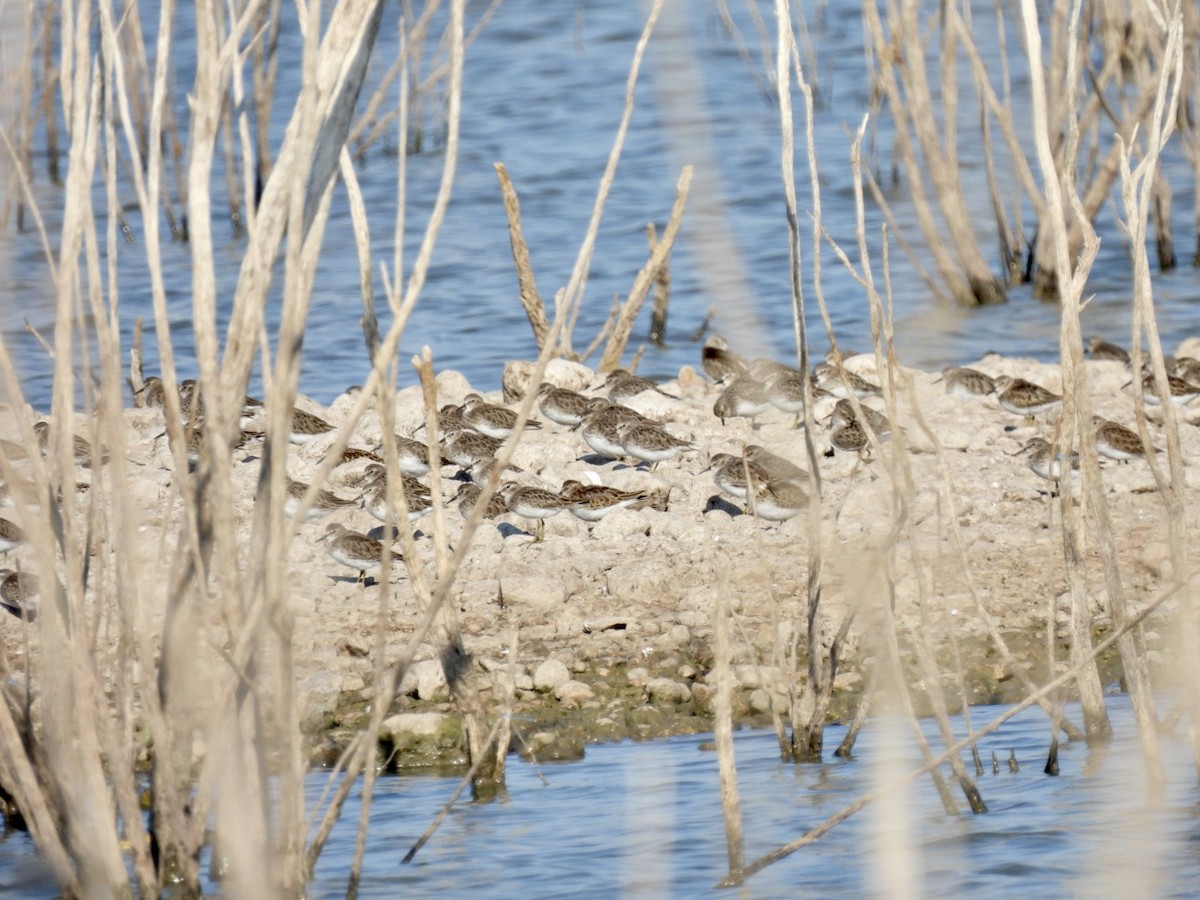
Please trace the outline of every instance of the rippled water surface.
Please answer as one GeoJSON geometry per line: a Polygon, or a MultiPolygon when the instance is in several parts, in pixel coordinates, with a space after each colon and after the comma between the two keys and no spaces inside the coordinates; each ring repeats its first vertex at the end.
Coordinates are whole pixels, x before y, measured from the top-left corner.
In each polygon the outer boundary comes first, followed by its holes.
{"type": "MultiPolygon", "coordinates": [[[[506,794],[496,801],[458,804],[410,865],[399,862],[457,788],[456,777],[386,776],[377,783],[364,864],[361,896],[475,896],[525,898],[640,896],[832,897],[896,896],[902,874],[886,861],[890,833],[918,896],[954,898],[965,896],[1189,897],[1200,882],[1200,791],[1186,739],[1167,734],[1162,745],[1168,779],[1163,801],[1146,801],[1144,771],[1127,697],[1112,696],[1108,705],[1117,738],[1106,748],[1061,744],[1059,777],[1043,775],[1049,731],[1045,714],[1029,709],[978,743],[986,771],[976,781],[989,812],[973,816],[952,786],[960,814],[947,815],[929,779],[923,779],[844,821],[816,842],[760,872],[732,893],[715,887],[726,876],[726,850],[715,753],[699,749],[709,735],[589,747],[582,762],[538,766],[510,760],[506,794]],[[992,773],[992,753],[999,761],[999,773],[992,773]]],[[[748,862],[795,838],[922,761],[906,728],[871,720],[860,736],[853,759],[798,766],[780,763],[773,733],[742,731],[734,739],[748,862]]],[[[359,795],[354,793],[321,859],[310,897],[343,897],[355,840],[359,795]]],[[[24,896],[54,896],[24,834],[0,839],[0,890],[24,896]]],[[[971,717],[976,728],[1004,711],[1004,707],[975,707],[971,717]]],[[[315,803],[327,781],[318,772],[309,778],[309,800],[315,803]]],[[[835,748],[845,729],[831,725],[825,746],[835,748]]],[[[923,728],[934,748],[940,745],[931,722],[923,728]]],[[[963,721],[955,718],[955,735],[965,734],[963,721]]]]}
{"type": "MultiPolygon", "coordinates": [[[[524,225],[540,290],[548,302],[569,277],[620,116],[626,77],[646,7],[636,3],[582,4],[505,0],[468,52],[464,84],[462,142],[452,201],[424,294],[400,350],[402,360],[429,343],[440,367],[461,369],[478,387],[496,387],[504,360],[534,355],[532,334],[518,302],[506,225],[493,165],[503,161],[520,193],[524,225]]],[[[636,110],[601,226],[575,345],[584,348],[608,315],[614,295],[625,295],[646,256],[645,224],[665,222],[681,165],[697,166],[688,212],[672,261],[672,298],[667,347],[648,347],[640,371],[666,377],[698,357],[690,338],[711,308],[717,312],[712,328],[735,337],[735,349],[785,358],[794,354],[777,108],[770,98],[756,31],[742,4],[727,4],[750,56],[743,59],[711,0],[664,13],[651,42],[636,95],[636,110]]],[[[937,302],[894,246],[892,285],[900,360],[930,368],[978,358],[989,349],[1052,360],[1057,354],[1057,310],[1014,288],[1008,305],[969,311],[937,302]]],[[[838,0],[809,9],[814,64],[808,69],[818,100],[815,129],[825,227],[857,259],[848,145],[869,101],[857,4],[838,0]]],[[[301,389],[324,402],[365,376],[357,269],[344,192],[336,192],[306,338],[301,389]]],[[[17,348],[27,393],[40,406],[48,403],[50,363],[22,323],[48,329],[54,323],[40,241],[31,230],[0,243],[0,329],[17,348]]],[[[1101,215],[1102,248],[1090,287],[1097,295],[1084,313],[1084,331],[1129,343],[1129,278],[1125,244],[1109,207],[1101,215]]],[[[370,153],[359,174],[370,218],[378,297],[383,289],[377,266],[391,262],[396,206],[396,139],[389,136],[370,153]]],[[[845,346],[866,347],[870,340],[869,313],[863,292],[827,249],[822,253],[825,292],[837,338],[845,346]]],[[[434,98],[423,153],[409,159],[409,261],[427,219],[443,164],[434,98]]],[[[136,315],[151,321],[148,280],[133,194],[123,195],[136,244],[119,248],[121,324],[128,343],[136,315]]],[[[1196,270],[1186,265],[1155,280],[1160,325],[1169,350],[1196,326],[1193,305],[1200,293],[1196,270]]],[[[193,373],[188,248],[168,242],[164,255],[174,340],[183,376],[193,373]]],[[[971,88],[963,83],[960,154],[985,253],[994,246],[971,88]]],[[[223,328],[244,244],[226,220],[220,172],[214,192],[216,252],[223,328]]],[[[803,162],[803,110],[797,94],[798,179],[806,292],[816,351],[827,345],[812,289],[809,175],[803,162]]],[[[1192,194],[1185,163],[1171,156],[1166,163],[1176,191],[1174,213],[1180,260],[1190,259],[1192,194]]],[[[290,18],[281,38],[280,128],[290,105],[300,39],[290,18]]],[[[379,73],[396,57],[396,8],[389,6],[373,65],[379,73]]],[[[61,217],[58,194],[44,183],[45,160],[39,157],[37,193],[52,235],[61,217]]],[[[882,179],[891,170],[890,131],[884,114],[869,162],[882,179]]],[[[182,32],[176,46],[176,82],[187,86],[193,74],[189,35],[182,32]]],[[[894,190],[899,228],[914,234],[912,211],[894,190]]],[[[142,3],[143,16],[153,45],[154,3],[142,3]]],[[[631,349],[646,336],[649,312],[643,312],[631,349]]],[[[146,368],[158,367],[150,331],[146,368]]],[[[878,245],[878,216],[872,213],[871,240],[878,245]]],[[[268,322],[277,324],[279,284],[268,322]]],[[[481,15],[483,4],[471,4],[470,21],[481,15]]],[[[997,66],[990,38],[982,47],[997,66]]],[[[1021,81],[1022,60],[1014,59],[1014,75],[1021,81]]],[[[991,23],[990,5],[977,21],[991,23]]]]}

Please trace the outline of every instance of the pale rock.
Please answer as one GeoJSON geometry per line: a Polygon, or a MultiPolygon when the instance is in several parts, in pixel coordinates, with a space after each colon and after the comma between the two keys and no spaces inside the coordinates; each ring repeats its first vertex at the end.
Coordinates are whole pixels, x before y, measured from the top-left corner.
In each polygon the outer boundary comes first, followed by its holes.
{"type": "Polygon", "coordinates": [[[327,671],[317,671],[305,678],[300,687],[299,705],[301,730],[307,733],[318,731],[326,726],[326,717],[336,709],[343,687],[343,679],[341,675],[327,671]]]}
{"type": "Polygon", "coordinates": [[[688,702],[691,698],[691,691],[687,685],[667,678],[655,678],[646,683],[645,688],[648,700],[653,703],[670,704],[680,704],[688,702]]]}
{"type": "Polygon", "coordinates": [[[567,599],[567,590],[563,579],[546,576],[528,575],[512,575],[501,572],[500,587],[505,605],[526,609],[552,609],[563,605],[567,599]]]}
{"type": "Polygon", "coordinates": [[[645,510],[616,509],[607,514],[592,527],[592,538],[599,540],[630,538],[636,535],[644,535],[650,527],[645,510]]]}
{"type": "MultiPolygon", "coordinates": [[[[586,391],[594,382],[596,377],[593,371],[580,364],[561,359],[553,359],[548,364],[541,380],[569,390],[580,392],[586,391]]],[[[537,385],[532,384],[532,377],[536,362],[523,360],[512,360],[505,364],[502,376],[502,383],[505,396],[522,396],[531,388],[536,389],[537,385]]]]}
{"type": "Polygon", "coordinates": [[[651,677],[648,669],[641,667],[635,667],[627,670],[626,675],[627,681],[633,685],[644,685],[648,683],[651,677]]]}
{"type": "Polygon", "coordinates": [[[664,566],[660,559],[644,558],[613,567],[607,574],[607,590],[611,596],[623,599],[634,599],[649,603],[676,600],[684,593],[683,578],[669,566],[664,566]]]}
{"type": "Polygon", "coordinates": [[[407,712],[390,716],[381,723],[379,735],[381,739],[395,742],[404,737],[429,737],[436,736],[451,718],[450,714],[439,712],[407,712]]]}
{"type": "Polygon", "coordinates": [[[860,686],[862,682],[862,677],[858,672],[850,671],[843,671],[838,674],[834,681],[834,691],[850,691],[860,686]]]}
{"type": "Polygon", "coordinates": [[[551,658],[542,662],[535,671],[533,677],[533,686],[535,690],[542,692],[549,692],[554,691],[560,686],[571,680],[568,668],[561,660],[551,658]]]}
{"type": "Polygon", "coordinates": [[[427,701],[448,699],[449,692],[441,662],[435,659],[428,659],[413,663],[405,673],[398,691],[401,695],[415,694],[419,700],[427,701]]]}
{"type": "Polygon", "coordinates": [[[563,706],[578,707],[586,701],[591,700],[594,696],[592,689],[585,683],[574,680],[568,680],[554,689],[554,696],[563,706]]]}

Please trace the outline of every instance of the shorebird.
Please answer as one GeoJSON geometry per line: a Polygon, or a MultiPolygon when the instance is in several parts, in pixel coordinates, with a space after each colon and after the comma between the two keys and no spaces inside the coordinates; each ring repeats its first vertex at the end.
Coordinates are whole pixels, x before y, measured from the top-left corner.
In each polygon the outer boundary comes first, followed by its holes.
{"type": "MultiPolygon", "coordinates": [[[[312,522],[332,512],[355,506],[357,501],[341,498],[324,489],[317,491],[312,503],[305,512],[302,521],[312,522]]],[[[286,494],[284,502],[284,514],[292,519],[299,509],[302,498],[309,488],[308,484],[288,478],[286,484],[286,494]]]]}
{"type": "Polygon", "coordinates": [[[580,519],[589,522],[596,522],[615,509],[626,508],[646,499],[648,495],[645,491],[634,490],[628,491],[609,486],[582,483],[575,480],[567,480],[562,485],[559,493],[569,504],[570,511],[580,519]]]}
{"type": "Polygon", "coordinates": [[[757,486],[769,480],[771,475],[762,467],[747,458],[732,453],[717,453],[711,458],[709,467],[713,472],[714,483],[719,490],[746,503],[752,486],[757,486]]]}
{"type": "Polygon", "coordinates": [[[289,441],[294,444],[303,445],[334,430],[334,426],[319,416],[300,409],[294,409],[289,432],[289,441]]]}
{"type": "MultiPolygon", "coordinates": [[[[81,436],[72,434],[72,448],[74,465],[84,467],[91,466],[92,456],[91,447],[88,441],[81,436]]],[[[44,455],[48,450],[50,438],[50,423],[46,421],[41,421],[34,424],[33,429],[40,449],[44,455]]],[[[107,462],[107,456],[103,456],[100,460],[101,464],[107,462]]]]}
{"type": "Polygon", "coordinates": [[[1130,363],[1130,354],[1123,348],[1097,337],[1092,337],[1086,341],[1090,358],[1097,361],[1102,360],[1118,361],[1127,365],[1130,363]]]}
{"type": "Polygon", "coordinates": [[[618,426],[618,436],[625,455],[650,463],[652,469],[659,463],[696,449],[692,443],[677,438],[658,426],[626,422],[618,426]]]}
{"type": "Polygon", "coordinates": [[[510,512],[528,520],[535,520],[537,524],[534,537],[534,543],[542,542],[544,538],[545,519],[557,514],[568,506],[568,501],[559,495],[543,488],[524,486],[510,484],[505,486],[503,496],[510,512]]]}
{"type": "Polygon", "coordinates": [[[538,388],[539,409],[546,418],[558,424],[565,425],[573,429],[579,426],[588,412],[591,400],[583,395],[571,390],[557,387],[544,381],[538,388]]]}
{"type": "Polygon", "coordinates": [[[38,581],[31,573],[7,569],[0,569],[0,607],[19,619],[31,622],[36,621],[40,597],[38,581]]]}
{"type": "Polygon", "coordinates": [[[749,506],[752,513],[764,519],[775,522],[782,522],[795,516],[809,505],[807,491],[793,481],[787,480],[777,481],[769,480],[758,484],[749,493],[749,506]]]}
{"type": "Polygon", "coordinates": [[[996,389],[995,380],[990,376],[973,368],[949,366],[943,369],[940,377],[944,381],[946,392],[952,395],[968,397],[984,396],[992,393],[996,389]]]}
{"type": "Polygon", "coordinates": [[[1132,459],[1146,456],[1146,449],[1138,433],[1122,425],[1099,416],[1093,416],[1094,433],[1097,452],[1101,455],[1119,462],[1126,462],[1132,459]]]}
{"type": "Polygon", "coordinates": [[[745,373],[747,366],[745,359],[739,355],[728,350],[723,339],[714,337],[709,339],[701,350],[701,365],[704,372],[718,384],[724,384],[745,373]]]}
{"type": "Polygon", "coordinates": [[[1029,469],[1041,477],[1054,483],[1054,494],[1057,495],[1060,483],[1064,475],[1079,475],[1079,458],[1077,453],[1060,453],[1057,447],[1044,438],[1036,436],[1030,438],[1026,443],[1015,455],[1028,454],[1027,464],[1029,469]]]}
{"type": "Polygon", "coordinates": [[[1023,379],[1003,375],[995,378],[995,387],[998,393],[998,403],[1003,409],[1017,415],[1025,416],[1027,421],[1031,421],[1036,414],[1048,411],[1060,405],[1062,400],[1061,396],[1053,393],[1041,386],[1023,379]]]}
{"type": "Polygon", "coordinates": [[[835,429],[845,424],[866,424],[877,437],[881,439],[892,431],[892,426],[885,415],[861,402],[860,407],[862,415],[861,419],[856,415],[853,404],[849,399],[842,398],[835,406],[830,418],[830,426],[835,429]]]}
{"type": "Polygon", "coordinates": [[[745,457],[750,462],[764,471],[770,480],[790,480],[800,483],[809,481],[809,473],[785,458],[773,453],[758,445],[750,444],[744,448],[745,457]]]}
{"type": "Polygon", "coordinates": [[[765,387],[761,381],[750,374],[746,373],[734,378],[728,385],[714,403],[713,413],[720,419],[723,426],[728,418],[743,417],[751,419],[752,427],[757,428],[756,418],[771,408],[772,404],[765,387]]]}
{"type": "Polygon", "coordinates": [[[847,398],[852,394],[860,399],[872,396],[877,396],[882,392],[879,387],[856,373],[830,363],[822,363],[814,368],[813,379],[815,384],[837,398],[847,398]]]}
{"type": "Polygon", "coordinates": [[[621,404],[646,391],[652,391],[672,399],[680,399],[674,395],[661,390],[656,383],[649,379],[634,375],[623,369],[616,369],[609,374],[603,385],[607,390],[607,396],[611,402],[621,404]]]}
{"type": "MultiPolygon", "coordinates": [[[[457,502],[459,511],[463,518],[468,518],[472,513],[481,495],[481,489],[478,485],[469,482],[461,485],[452,501],[457,502]]],[[[491,496],[482,518],[493,519],[508,512],[509,508],[501,491],[498,491],[491,496]]]]}
{"type": "Polygon", "coordinates": [[[443,460],[467,470],[479,460],[492,460],[504,441],[469,429],[448,434],[443,445],[441,455],[443,460]]]}
{"type": "MultiPolygon", "coordinates": [[[[401,474],[413,477],[421,477],[429,473],[430,469],[428,447],[424,442],[394,434],[394,443],[396,450],[398,466],[401,474]]],[[[377,453],[383,453],[383,443],[376,448],[377,453]]]]}
{"type": "MultiPolygon", "coordinates": [[[[1179,377],[1168,375],[1166,379],[1168,392],[1170,401],[1178,407],[1185,405],[1196,399],[1200,394],[1200,387],[1192,384],[1179,377]]],[[[1145,402],[1152,405],[1162,405],[1154,374],[1146,374],[1141,380],[1142,395],[1145,402]]]]}
{"type": "Polygon", "coordinates": [[[592,401],[591,411],[584,418],[580,433],[583,440],[594,452],[609,459],[619,459],[627,455],[621,441],[620,426],[630,423],[645,425],[656,424],[627,407],[598,398],[592,401]]]}
{"type": "MultiPolygon", "coordinates": [[[[502,440],[507,438],[515,428],[518,417],[517,413],[505,407],[488,403],[478,394],[472,393],[466,396],[462,405],[462,421],[465,426],[489,437],[502,440]]],[[[524,425],[525,430],[541,429],[541,423],[534,420],[527,420],[524,425]]]]}
{"type": "MultiPolygon", "coordinates": [[[[403,494],[409,521],[416,523],[432,506],[429,490],[424,485],[403,475],[401,490],[403,494]]],[[[387,493],[388,487],[385,480],[373,484],[365,489],[362,496],[362,507],[375,518],[384,523],[388,523],[391,509],[387,493]]]]}
{"type": "MultiPolygon", "coordinates": [[[[386,546],[381,542],[349,529],[339,523],[330,523],[319,542],[324,543],[330,556],[336,561],[358,572],[357,583],[365,585],[366,571],[380,567],[386,546]]],[[[393,550],[393,558],[400,559],[400,554],[393,550]]]]}
{"type": "Polygon", "coordinates": [[[798,426],[804,412],[805,404],[803,373],[790,367],[780,366],[767,376],[764,382],[764,391],[769,404],[782,411],[794,413],[793,428],[798,426]]]}
{"type": "Polygon", "coordinates": [[[25,541],[25,536],[23,530],[13,522],[5,518],[0,518],[0,555],[7,557],[7,554],[25,541]]]}

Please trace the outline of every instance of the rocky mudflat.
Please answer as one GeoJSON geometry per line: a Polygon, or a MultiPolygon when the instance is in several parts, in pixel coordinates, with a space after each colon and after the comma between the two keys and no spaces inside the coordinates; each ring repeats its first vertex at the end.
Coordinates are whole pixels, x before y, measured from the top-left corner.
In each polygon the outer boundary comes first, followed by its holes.
{"type": "MultiPolygon", "coordinates": [[[[504,479],[557,492],[568,479],[645,493],[651,501],[587,522],[565,510],[546,519],[544,540],[535,542],[533,523],[511,513],[484,522],[476,534],[450,596],[467,651],[499,701],[506,678],[515,684],[517,749],[543,758],[576,756],[587,742],[710,729],[713,609],[722,592],[732,611],[738,718],[759,724],[790,676],[775,655],[805,629],[812,525],[819,535],[828,634],[850,611],[857,613],[836,683],[834,715],[847,715],[870,674],[878,609],[892,603],[901,629],[924,628],[943,654],[947,685],[957,690],[950,636],[956,637],[969,701],[1010,701],[1023,693],[989,640],[977,604],[991,616],[1036,680],[1047,672],[1044,632],[1048,615],[1063,619],[1067,586],[1056,484],[1033,471],[1023,450],[1032,437],[1058,438],[1054,410],[1028,418],[1003,408],[996,396],[952,393],[940,374],[897,368],[895,421],[889,439],[858,451],[837,449],[827,424],[839,398],[817,399],[814,441],[823,490],[815,519],[805,511],[782,522],[764,522],[715,486],[711,457],[757,444],[807,470],[804,432],[783,409],[720,421],[713,408],[723,389],[689,367],[674,379],[624,402],[695,448],[653,466],[599,459],[575,430],[533,413],[543,426],[523,435],[504,479]]],[[[397,659],[423,612],[402,564],[394,567],[388,584],[362,584],[318,542],[330,521],[376,537],[381,524],[357,503],[303,526],[288,550],[288,597],[295,620],[295,658],[312,761],[327,761],[361,727],[372,704],[380,589],[388,588],[383,662],[397,659]]],[[[1165,505],[1146,460],[1104,461],[1102,474],[1126,592],[1137,607],[1173,578],[1165,505]]],[[[175,478],[161,408],[125,409],[142,572],[148,598],[162,598],[179,525],[179,504],[170,502],[175,478]]],[[[396,766],[460,760],[460,734],[433,640],[424,648],[391,704],[384,740],[398,750],[396,766]]],[[[1129,371],[1118,361],[1086,362],[1095,413],[1136,428],[1129,371]]],[[[971,366],[987,375],[1026,379],[1056,394],[1061,390],[1059,366],[990,355],[971,366]]],[[[1088,512],[1084,514],[1085,567],[1097,633],[1113,625],[1088,512]]],[[[260,471],[254,450],[235,450],[236,506],[248,533],[260,471]]],[[[423,438],[424,409],[419,387],[399,391],[394,412],[395,433],[423,438]]],[[[579,365],[554,360],[546,380],[589,395],[604,395],[601,377],[579,365]]],[[[289,476],[307,483],[333,441],[330,433],[290,449],[289,476]]],[[[1200,440],[1190,403],[1178,409],[1189,501],[1200,440]]],[[[365,461],[336,467],[324,487],[342,499],[359,499],[365,461]]],[[[1170,605],[1147,624],[1146,644],[1156,663],[1170,659],[1170,605]]],[[[5,616],[3,638],[10,671],[21,672],[28,648],[20,621],[5,616]]],[[[460,404],[473,388],[456,372],[438,375],[438,404],[460,404]]],[[[370,409],[357,426],[350,446],[373,449],[382,438],[379,411],[370,409]]],[[[324,408],[302,397],[296,405],[338,425],[354,403],[348,393],[324,408]]],[[[847,358],[845,368],[873,385],[882,383],[874,356],[847,358]]],[[[528,389],[529,363],[511,363],[503,376],[510,393],[528,389]]],[[[464,519],[454,504],[442,510],[451,546],[457,546],[464,519]]],[[[455,466],[443,468],[440,494],[449,502],[462,482],[455,466]]],[[[435,569],[433,540],[420,533],[415,542],[425,568],[435,569]]],[[[1200,505],[1185,503],[1186,527],[1196,528],[1200,505]]],[[[1159,425],[1148,424],[1156,449],[1167,446],[1159,425]]],[[[414,524],[419,533],[432,531],[428,512],[414,524]]],[[[862,404],[885,412],[881,398],[867,396],[862,404]]],[[[1065,474],[1062,491],[1081,492],[1065,474]]],[[[36,628],[27,652],[37,653],[36,628]]],[[[500,391],[483,399],[502,404],[500,391]]]]}

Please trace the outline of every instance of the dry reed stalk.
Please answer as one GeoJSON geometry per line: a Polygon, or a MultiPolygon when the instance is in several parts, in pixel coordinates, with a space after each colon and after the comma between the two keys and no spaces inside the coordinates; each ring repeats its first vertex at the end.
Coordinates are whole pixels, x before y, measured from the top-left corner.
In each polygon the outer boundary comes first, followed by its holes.
{"type": "MultiPolygon", "coordinates": [[[[655,293],[648,339],[652,343],[660,347],[665,346],[670,294],[671,277],[668,257],[657,274],[655,285],[655,293]]],[[[652,253],[658,244],[657,230],[653,223],[648,223],[645,229],[648,245],[652,253]]]]}
{"type": "MultiPolygon", "coordinates": [[[[1073,51],[1078,25],[1079,2],[1074,3],[1069,29],[1066,86],[1065,108],[1068,119],[1064,169],[1060,170],[1051,147],[1048,124],[1049,108],[1042,64],[1042,38],[1034,3],[1022,0],[1022,16],[1031,74],[1032,114],[1036,152],[1043,176],[1043,187],[1048,221],[1042,223],[1046,232],[1052,234],[1057,285],[1061,295],[1060,351],[1063,374],[1062,422],[1068,426],[1063,449],[1080,448],[1084,489],[1092,491],[1092,499],[1104,503],[1097,455],[1092,435],[1092,414],[1084,366],[1078,312],[1086,279],[1099,244],[1074,190],[1075,150],[1078,139],[1075,86],[1076,58],[1073,51]],[[1063,185],[1070,191],[1070,200],[1084,247],[1079,258],[1072,260],[1063,185]]],[[[1066,572],[1071,598],[1071,658],[1080,674],[1078,685],[1085,729],[1088,741],[1106,740],[1111,734],[1098,668],[1082,661],[1090,655],[1091,619],[1086,588],[1081,522],[1070,491],[1061,492],[1061,522],[1066,572]]]]}
{"type": "MultiPolygon", "coordinates": [[[[994,732],[1029,707],[1050,696],[1077,678],[1079,672],[1072,664],[1067,670],[974,732],[957,741],[919,767],[911,770],[899,779],[884,788],[862,796],[799,837],[752,861],[744,867],[739,877],[719,882],[717,887],[729,887],[744,883],[749,877],[811,844],[888,792],[898,790],[947,762],[950,757],[960,753],[972,743],[994,732]]],[[[1164,604],[1175,597],[1185,585],[1176,584],[1163,591],[1134,616],[1093,648],[1086,664],[1094,664],[1095,659],[1114,646],[1122,636],[1137,627],[1164,604]]]]}
{"type": "Polygon", "coordinates": [[[353,229],[358,256],[360,288],[364,313],[361,322],[369,361],[372,361],[380,343],[377,317],[375,311],[369,223],[365,204],[349,152],[343,147],[339,161],[339,174],[347,192],[353,229]]]}
{"type": "Polygon", "coordinates": [[[676,185],[676,196],[661,239],[655,244],[648,260],[639,271],[621,308],[607,343],[596,368],[598,373],[607,373],[616,368],[624,353],[636,318],[650,289],[666,266],[669,255],[678,234],[692,179],[693,167],[689,165],[683,167],[676,185]]]}
{"type": "MultiPolygon", "coordinates": [[[[939,128],[926,75],[924,37],[915,0],[889,0],[886,28],[875,2],[864,3],[864,17],[878,67],[879,83],[888,99],[896,131],[894,150],[904,167],[915,214],[937,268],[956,303],[974,305],[1005,302],[1004,286],[995,278],[978,247],[964,199],[955,146],[957,124],[952,115],[947,114],[939,143],[939,128]],[[945,228],[940,227],[925,186],[927,176],[945,228]],[[925,164],[918,161],[914,138],[925,164]],[[943,246],[948,236],[950,247],[943,246]]],[[[942,43],[942,96],[948,100],[951,114],[956,104],[955,66],[958,34],[953,28],[940,28],[942,43]]]]}
{"type": "MultiPolygon", "coordinates": [[[[1142,333],[1148,336],[1151,359],[1157,389],[1165,392],[1165,364],[1156,322],[1146,246],[1146,234],[1160,158],[1174,128],[1185,78],[1183,16],[1180,5],[1174,4],[1168,19],[1159,23],[1166,34],[1153,109],[1145,133],[1145,154],[1136,168],[1131,168],[1129,149],[1121,148],[1121,193],[1133,260],[1133,370],[1135,384],[1140,382],[1142,367],[1142,333]]],[[[1170,477],[1168,483],[1154,454],[1146,455],[1166,511],[1174,581],[1183,585],[1191,570],[1188,529],[1184,514],[1183,490],[1185,485],[1177,417],[1171,402],[1162,404],[1170,477]]],[[[1151,780],[1161,786],[1163,778],[1157,755],[1157,723],[1140,633],[1135,632],[1119,644],[1123,661],[1128,653],[1136,662],[1130,680],[1130,692],[1151,780]]],[[[1190,654],[1183,657],[1187,672],[1185,692],[1193,721],[1200,720],[1200,697],[1195,687],[1200,672],[1190,654]]],[[[1129,617],[1129,607],[1117,576],[1108,579],[1109,561],[1105,558],[1106,574],[1115,621],[1119,623],[1129,617]]],[[[1182,604],[1179,617],[1184,640],[1200,640],[1200,624],[1196,619],[1193,602],[1182,604]]],[[[1139,436],[1148,443],[1143,391],[1134,389],[1134,398],[1139,436]]],[[[1200,765],[1200,739],[1193,733],[1193,754],[1200,765]]],[[[1189,599],[1194,599],[1194,587],[1184,585],[1189,599]]]]}
{"type": "Polygon", "coordinates": [[[550,327],[546,317],[545,308],[537,288],[528,247],[521,224],[519,200],[505,166],[499,162],[494,165],[500,185],[508,225],[511,248],[518,281],[519,299],[529,320],[539,350],[543,347],[550,327]]]}
{"type": "Polygon", "coordinates": [[[715,679],[716,687],[713,704],[714,721],[713,726],[714,742],[718,759],[722,806],[726,837],[729,878],[740,874],[744,861],[744,844],[741,811],[732,734],[732,697],[734,685],[729,636],[729,624],[730,612],[728,608],[729,580],[728,564],[719,569],[718,592],[713,611],[713,646],[715,679]]]}

